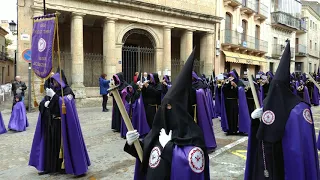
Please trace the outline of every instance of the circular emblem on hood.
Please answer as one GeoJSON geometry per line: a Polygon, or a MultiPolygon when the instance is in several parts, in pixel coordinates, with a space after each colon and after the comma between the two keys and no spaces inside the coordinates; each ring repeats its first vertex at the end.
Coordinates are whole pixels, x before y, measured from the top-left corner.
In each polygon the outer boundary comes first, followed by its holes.
{"type": "Polygon", "coordinates": [[[189,163],[190,168],[196,173],[200,173],[203,172],[205,165],[204,153],[201,148],[197,147],[194,147],[194,148],[190,150],[188,157],[189,163]]]}
{"type": "Polygon", "coordinates": [[[161,151],[159,147],[158,148],[157,146],[153,148],[150,154],[149,161],[149,165],[151,168],[155,168],[159,166],[161,158],[160,155],[161,155],[161,151]]]}
{"type": "Polygon", "coordinates": [[[303,116],[306,121],[311,124],[313,124],[313,123],[310,111],[309,109],[305,109],[303,112],[303,116]]]}
{"type": "Polygon", "coordinates": [[[275,119],[275,115],[272,111],[268,110],[264,112],[262,116],[262,120],[266,125],[270,125],[273,124],[273,123],[275,119]]]}

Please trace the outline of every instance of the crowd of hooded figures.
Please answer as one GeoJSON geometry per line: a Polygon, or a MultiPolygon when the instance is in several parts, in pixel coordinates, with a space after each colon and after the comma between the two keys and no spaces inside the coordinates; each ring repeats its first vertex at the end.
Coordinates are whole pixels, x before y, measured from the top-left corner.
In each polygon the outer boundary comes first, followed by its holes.
{"type": "MultiPolygon", "coordinates": [[[[256,76],[252,77],[255,88],[250,87],[247,76],[240,78],[236,70],[207,78],[203,75],[199,76],[193,69],[195,49],[191,53],[184,66],[172,84],[167,74],[160,80],[158,73],[145,74],[140,78],[136,76],[134,81],[129,85],[125,79],[122,72],[113,75],[112,81],[116,86],[126,111],[134,127],[134,131],[128,131],[125,124],[115,99],[113,99],[112,120],[111,128],[115,132],[120,132],[120,136],[126,140],[123,150],[136,158],[134,180],[210,180],[209,156],[217,147],[213,126],[215,121],[220,122],[221,128],[227,135],[235,135],[248,136],[248,141],[245,174],[244,180],[320,180],[318,152],[320,148],[320,141],[317,145],[311,106],[319,106],[319,90],[312,80],[304,74],[290,74],[290,44],[288,40],[275,76],[272,72],[258,72],[256,76]],[[142,150],[142,158],[138,156],[139,153],[133,144],[137,141],[141,144],[142,150]],[[258,96],[258,101],[253,100],[258,96]]],[[[65,173],[80,176],[86,174],[90,161],[84,141],[75,104],[75,95],[69,86],[63,72],[59,70],[46,81],[46,94],[40,104],[38,120],[31,149],[29,165],[34,167],[39,171],[39,175],[57,173],[65,173]]],[[[11,118],[16,120],[10,120],[9,129],[20,131],[24,131],[28,124],[23,105],[20,98],[16,97],[17,102],[14,106],[11,118]]],[[[5,129],[0,113],[0,133],[5,133],[5,129]]],[[[320,82],[320,70],[312,75],[315,80],[320,82]]]]}

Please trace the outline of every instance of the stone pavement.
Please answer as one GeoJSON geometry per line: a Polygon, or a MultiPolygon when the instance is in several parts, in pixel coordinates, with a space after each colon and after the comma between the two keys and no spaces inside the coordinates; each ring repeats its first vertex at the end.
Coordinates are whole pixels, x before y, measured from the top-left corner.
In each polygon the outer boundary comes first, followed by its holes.
{"type": "MultiPolygon", "coordinates": [[[[88,179],[91,180],[97,179],[110,180],[132,180],[134,168],[135,159],[123,151],[125,140],[120,137],[119,133],[115,133],[110,129],[111,121],[111,112],[103,113],[100,107],[95,108],[79,108],[78,111],[81,123],[83,134],[92,165],[89,168],[87,175],[77,179],[84,180],[88,179]]],[[[26,180],[51,179],[51,180],[64,179],[73,179],[74,177],[70,175],[50,175],[38,176],[36,169],[28,166],[29,155],[38,115],[38,111],[32,113],[28,113],[28,117],[30,125],[27,131],[18,133],[10,132],[0,135],[0,179],[8,179],[13,180],[17,179],[26,180]]],[[[219,119],[214,119],[214,129],[218,147],[216,151],[209,155],[210,159],[210,170],[211,178],[217,180],[237,180],[243,179],[245,165],[247,137],[239,136],[226,136],[221,130],[219,119]]],[[[313,113],[315,121],[317,136],[320,126],[320,108],[313,108],[313,113]]],[[[6,111],[3,115],[5,124],[7,125],[10,117],[10,111],[6,111]]]]}

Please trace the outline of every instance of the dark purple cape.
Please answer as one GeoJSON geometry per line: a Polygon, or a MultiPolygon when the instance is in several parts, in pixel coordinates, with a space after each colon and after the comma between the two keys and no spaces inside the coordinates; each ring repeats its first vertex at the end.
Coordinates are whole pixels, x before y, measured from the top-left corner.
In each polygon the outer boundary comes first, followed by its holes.
{"type": "MultiPolygon", "coordinates": [[[[132,117],[131,121],[134,129],[136,129],[139,133],[141,138],[142,137],[150,132],[150,128],[147,122],[146,115],[144,107],[143,99],[141,94],[139,99],[132,103],[132,117]]],[[[121,118],[121,130],[120,128],[121,137],[126,137],[127,129],[127,128],[122,117],[121,118]]],[[[130,104],[125,100],[123,100],[124,105],[127,112],[129,115],[130,108],[130,104]]]]}
{"type": "Polygon", "coordinates": [[[319,104],[319,92],[318,88],[314,85],[313,91],[312,94],[312,104],[316,106],[320,105],[319,104]]]}
{"type": "MultiPolygon", "coordinates": [[[[215,86],[215,99],[214,114],[214,118],[221,117],[221,94],[217,93],[219,92],[219,90],[218,86],[215,86]]],[[[221,89],[220,90],[221,92],[221,89]]]]}
{"type": "Polygon", "coordinates": [[[205,88],[205,93],[207,98],[207,102],[210,114],[211,114],[211,118],[214,118],[215,117],[214,108],[213,99],[211,91],[208,87],[206,90],[205,88]]]}
{"type": "Polygon", "coordinates": [[[217,146],[213,129],[213,124],[212,120],[211,111],[209,108],[207,100],[205,93],[203,89],[200,89],[196,90],[197,112],[197,122],[201,129],[202,129],[204,136],[205,143],[208,150],[212,150],[216,148],[217,146]]]}
{"type": "Polygon", "coordinates": [[[4,124],[1,112],[0,113],[0,134],[6,133],[7,131],[4,124]]]}
{"type": "MultiPolygon", "coordinates": [[[[64,159],[65,169],[67,174],[81,175],[86,173],[88,171],[88,167],[91,164],[83,137],[74,99],[70,100],[65,96],[64,99],[67,111],[66,115],[61,114],[62,129],[61,130],[62,134],[63,148],[64,159]]],[[[29,160],[29,165],[35,167],[39,171],[44,171],[44,162],[45,158],[44,145],[44,140],[42,134],[43,132],[41,122],[41,114],[39,113],[38,121],[34,137],[29,160]]],[[[60,113],[61,111],[62,99],[60,96],[60,113]]]]}
{"type": "Polygon", "coordinates": [[[304,101],[310,104],[311,104],[309,92],[307,87],[305,85],[304,90],[304,101]]]}
{"type": "Polygon", "coordinates": [[[14,105],[13,110],[11,114],[10,120],[8,125],[8,129],[9,129],[17,131],[25,131],[26,129],[29,125],[26,113],[26,110],[23,102],[19,101],[21,102],[18,102],[14,105]]]}
{"type": "MultiPolygon", "coordinates": [[[[240,132],[247,133],[249,133],[250,125],[251,118],[250,117],[248,108],[247,103],[245,91],[243,87],[238,87],[238,96],[239,118],[239,122],[238,127],[240,132]]],[[[221,91],[221,126],[223,131],[226,132],[229,130],[228,123],[225,106],[225,99],[223,91],[221,91]]]]}
{"type": "MultiPolygon", "coordinates": [[[[205,171],[200,172],[202,173],[197,173],[192,170],[189,164],[189,156],[188,158],[189,153],[194,147],[195,146],[191,146],[179,147],[175,145],[173,150],[171,166],[171,175],[170,180],[201,180],[210,179],[210,177],[205,178],[205,171]]],[[[137,159],[135,169],[134,180],[146,180],[146,178],[141,174],[139,170],[141,164],[139,160],[140,159],[137,159]]]]}
{"type": "MultiPolygon", "coordinates": [[[[285,179],[290,180],[319,180],[320,177],[319,172],[319,165],[318,154],[316,146],[316,140],[314,127],[311,110],[309,106],[305,103],[301,102],[292,109],[286,125],[284,135],[282,139],[283,159],[284,163],[285,179]],[[312,119],[309,123],[304,116],[304,111],[309,111],[311,116],[306,116],[312,119]]],[[[251,162],[253,157],[248,153],[247,158],[246,170],[249,165],[248,162],[251,162]]],[[[249,173],[247,170],[245,173],[245,180],[249,180],[249,173]]],[[[251,147],[250,142],[252,141],[249,139],[248,143],[248,147],[251,147]]],[[[248,149],[248,152],[252,151],[252,149],[248,149]]]]}

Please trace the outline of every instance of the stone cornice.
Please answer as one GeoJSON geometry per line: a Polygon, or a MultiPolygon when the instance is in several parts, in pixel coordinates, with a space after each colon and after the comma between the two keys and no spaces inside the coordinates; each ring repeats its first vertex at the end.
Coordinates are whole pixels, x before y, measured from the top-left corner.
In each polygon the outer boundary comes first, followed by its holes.
{"type": "Polygon", "coordinates": [[[185,17],[193,19],[208,21],[216,23],[220,23],[222,19],[222,17],[220,17],[212,15],[199,13],[170,7],[166,6],[149,3],[133,0],[95,0],[95,1],[106,4],[120,6],[126,6],[132,8],[136,8],[140,10],[155,11],[159,13],[165,13],[165,14],[178,16],[185,17]]]}
{"type": "MultiPolygon", "coordinates": [[[[139,17],[133,16],[130,14],[125,14],[115,13],[118,11],[105,11],[98,9],[86,9],[73,6],[67,6],[63,4],[57,4],[49,2],[45,4],[48,9],[53,9],[58,11],[75,12],[84,13],[89,15],[93,15],[103,17],[111,17],[116,18],[119,20],[131,21],[136,23],[147,24],[151,24],[163,26],[168,25],[168,20],[167,22],[165,18],[157,19],[147,19],[139,17]]],[[[214,31],[214,28],[205,25],[210,23],[196,21],[198,22],[192,26],[189,25],[191,24],[184,24],[177,20],[178,21],[170,22],[170,25],[176,27],[174,28],[189,29],[194,29],[198,31],[214,31]],[[199,26],[199,24],[202,24],[206,26],[199,26]]],[[[111,7],[113,6],[108,6],[111,7]]],[[[172,17],[174,16],[169,16],[172,17]]],[[[213,22],[212,25],[214,24],[213,22]]]]}
{"type": "Polygon", "coordinates": [[[0,28],[0,35],[3,36],[7,36],[5,35],[9,34],[6,30],[1,27],[0,28]]]}
{"type": "Polygon", "coordinates": [[[320,21],[320,16],[308,5],[303,5],[303,7],[302,5],[303,9],[307,9],[311,15],[315,17],[316,19],[320,21]]]}

